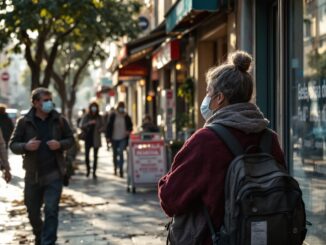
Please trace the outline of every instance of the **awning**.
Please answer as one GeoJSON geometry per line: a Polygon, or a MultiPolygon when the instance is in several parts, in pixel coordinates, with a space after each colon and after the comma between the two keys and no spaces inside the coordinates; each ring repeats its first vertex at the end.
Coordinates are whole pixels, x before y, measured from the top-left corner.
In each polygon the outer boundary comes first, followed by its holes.
{"type": "Polygon", "coordinates": [[[127,43],[125,46],[126,51],[125,53],[126,57],[125,58],[132,56],[138,56],[136,57],[141,58],[144,56],[141,54],[147,53],[151,51],[158,46],[163,42],[164,42],[167,36],[165,28],[165,22],[162,23],[162,24],[158,26],[155,30],[152,31],[148,34],[143,37],[137,39],[127,43]]]}
{"type": "Polygon", "coordinates": [[[123,51],[118,60],[120,64],[116,67],[118,70],[118,80],[127,80],[144,77],[148,76],[151,64],[149,57],[153,51],[161,45],[166,39],[165,22],[164,22],[154,30],[145,36],[137,39],[130,42],[125,45],[123,51]]]}
{"type": "Polygon", "coordinates": [[[166,15],[166,32],[169,33],[175,30],[175,28],[182,24],[182,22],[187,21],[191,22],[205,11],[214,12],[218,11],[220,7],[221,2],[225,2],[224,1],[218,0],[178,0],[174,5],[169,11],[166,15]]]}

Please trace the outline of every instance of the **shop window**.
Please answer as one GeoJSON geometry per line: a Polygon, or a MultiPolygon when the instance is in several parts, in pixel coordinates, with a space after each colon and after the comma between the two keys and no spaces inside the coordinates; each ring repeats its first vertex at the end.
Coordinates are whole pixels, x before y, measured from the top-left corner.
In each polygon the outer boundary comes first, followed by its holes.
{"type": "MultiPolygon", "coordinates": [[[[324,41],[326,37],[326,0],[312,1],[307,0],[303,2],[302,22],[303,33],[302,42],[302,46],[297,46],[291,43],[293,50],[297,49],[295,57],[302,57],[302,70],[295,58],[292,61],[292,67],[295,71],[291,80],[291,104],[292,116],[290,121],[291,131],[291,151],[292,165],[291,170],[294,176],[299,182],[302,189],[307,213],[307,220],[313,224],[308,227],[308,232],[306,240],[306,244],[326,244],[326,238],[325,231],[326,221],[325,217],[326,209],[325,202],[326,204],[326,42],[324,41]]],[[[297,30],[298,22],[292,27],[297,30]]]]}

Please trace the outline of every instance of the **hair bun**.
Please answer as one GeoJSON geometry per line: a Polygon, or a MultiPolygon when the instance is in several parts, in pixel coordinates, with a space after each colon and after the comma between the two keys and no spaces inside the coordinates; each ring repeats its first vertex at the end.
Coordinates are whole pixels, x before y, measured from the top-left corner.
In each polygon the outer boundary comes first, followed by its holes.
{"type": "Polygon", "coordinates": [[[229,62],[233,64],[236,68],[243,72],[247,72],[249,68],[252,61],[252,56],[247,53],[243,51],[236,51],[230,55],[229,62]]]}

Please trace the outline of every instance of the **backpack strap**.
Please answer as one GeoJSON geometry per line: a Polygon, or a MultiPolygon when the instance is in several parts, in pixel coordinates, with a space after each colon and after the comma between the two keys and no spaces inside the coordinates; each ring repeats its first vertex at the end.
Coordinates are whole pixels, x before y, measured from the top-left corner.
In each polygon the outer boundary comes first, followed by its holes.
{"type": "Polygon", "coordinates": [[[213,245],[218,245],[220,237],[220,233],[215,231],[214,224],[213,224],[209,214],[209,212],[206,206],[204,204],[203,209],[204,207],[204,213],[207,224],[211,234],[211,238],[213,243],[213,245]]]}
{"type": "Polygon", "coordinates": [[[238,156],[244,154],[244,152],[243,148],[239,142],[229,131],[226,127],[220,124],[209,124],[211,125],[207,125],[206,127],[212,130],[216,133],[218,137],[222,139],[222,140],[228,147],[234,156],[238,156]]]}
{"type": "Polygon", "coordinates": [[[260,148],[262,151],[262,152],[270,154],[272,153],[272,139],[273,133],[271,129],[267,128],[266,128],[263,133],[260,140],[260,148]]]}

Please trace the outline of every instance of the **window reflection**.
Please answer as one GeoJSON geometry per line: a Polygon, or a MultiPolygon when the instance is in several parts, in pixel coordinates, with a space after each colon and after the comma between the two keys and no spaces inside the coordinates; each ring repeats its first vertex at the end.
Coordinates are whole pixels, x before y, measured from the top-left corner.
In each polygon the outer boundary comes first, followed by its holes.
{"type": "Polygon", "coordinates": [[[303,191],[307,212],[307,218],[312,224],[308,229],[308,235],[306,241],[309,244],[326,244],[326,182],[326,0],[304,0],[303,23],[303,79],[293,82],[297,92],[292,101],[294,110],[292,117],[293,166],[293,171],[294,175],[300,183],[303,191]]]}

